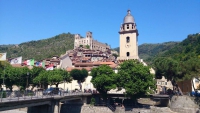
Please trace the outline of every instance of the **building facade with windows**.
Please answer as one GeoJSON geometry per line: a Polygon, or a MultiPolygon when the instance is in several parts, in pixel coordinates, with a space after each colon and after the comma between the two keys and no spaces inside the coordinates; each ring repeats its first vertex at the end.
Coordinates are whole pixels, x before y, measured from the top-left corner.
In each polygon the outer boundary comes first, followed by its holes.
{"type": "Polygon", "coordinates": [[[86,34],[86,37],[85,38],[81,38],[80,34],[75,34],[74,41],[74,49],[79,48],[77,47],[84,46],[82,47],[87,46],[90,48],[88,49],[95,50],[99,50],[104,52],[109,49],[110,49],[110,46],[104,43],[98,42],[98,41],[93,39],[92,32],[88,31],[86,34]]]}
{"type": "Polygon", "coordinates": [[[156,91],[158,94],[162,93],[160,94],[165,93],[167,92],[165,91],[169,89],[173,90],[173,86],[171,82],[172,81],[168,81],[163,75],[161,79],[156,79],[157,83],[156,84],[157,88],[156,91]],[[164,92],[163,90],[163,87],[166,88],[164,92]]]}
{"type": "Polygon", "coordinates": [[[119,33],[120,50],[120,54],[118,58],[116,59],[120,60],[137,59],[139,59],[138,54],[138,31],[136,27],[136,24],[132,15],[131,16],[131,11],[129,10],[128,9],[127,14],[124,18],[123,24],[121,25],[119,33]]]}

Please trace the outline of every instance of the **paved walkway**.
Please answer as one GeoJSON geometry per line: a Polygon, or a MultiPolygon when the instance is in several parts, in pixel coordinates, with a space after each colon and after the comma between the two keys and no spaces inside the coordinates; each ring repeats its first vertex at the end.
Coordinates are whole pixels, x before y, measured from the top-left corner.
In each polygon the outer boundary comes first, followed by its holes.
{"type": "Polygon", "coordinates": [[[15,109],[13,110],[1,111],[0,112],[1,113],[28,113],[25,111],[17,109],[15,109]]]}

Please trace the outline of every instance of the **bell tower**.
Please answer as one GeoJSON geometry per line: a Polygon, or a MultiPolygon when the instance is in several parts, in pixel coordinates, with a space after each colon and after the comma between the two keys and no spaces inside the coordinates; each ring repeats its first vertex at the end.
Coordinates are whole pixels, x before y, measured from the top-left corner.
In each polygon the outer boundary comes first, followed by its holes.
{"type": "Polygon", "coordinates": [[[124,18],[123,25],[122,23],[120,29],[119,34],[119,38],[120,46],[119,44],[120,50],[120,54],[118,58],[116,59],[120,60],[137,59],[139,59],[138,54],[138,31],[136,27],[136,24],[132,15],[131,16],[131,11],[129,10],[128,9],[127,14],[124,18]]]}

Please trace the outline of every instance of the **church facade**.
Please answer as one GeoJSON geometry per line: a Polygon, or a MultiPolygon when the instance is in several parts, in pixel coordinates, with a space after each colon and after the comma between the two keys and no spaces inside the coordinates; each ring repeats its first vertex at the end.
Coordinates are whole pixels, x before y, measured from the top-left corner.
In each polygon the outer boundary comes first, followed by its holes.
{"type": "Polygon", "coordinates": [[[119,44],[120,50],[120,54],[118,58],[116,59],[119,60],[124,60],[135,59],[139,59],[138,52],[138,31],[136,27],[136,24],[132,15],[131,16],[131,12],[132,11],[128,10],[127,14],[124,18],[123,24],[121,25],[119,33],[119,38],[120,46],[119,44]]]}
{"type": "Polygon", "coordinates": [[[105,51],[108,49],[110,49],[110,46],[104,43],[98,42],[98,41],[93,39],[92,32],[88,31],[86,34],[86,37],[85,38],[81,38],[80,34],[75,34],[74,41],[74,49],[75,49],[81,46],[87,46],[90,48],[88,49],[95,50],[99,50],[104,52],[105,51]]]}

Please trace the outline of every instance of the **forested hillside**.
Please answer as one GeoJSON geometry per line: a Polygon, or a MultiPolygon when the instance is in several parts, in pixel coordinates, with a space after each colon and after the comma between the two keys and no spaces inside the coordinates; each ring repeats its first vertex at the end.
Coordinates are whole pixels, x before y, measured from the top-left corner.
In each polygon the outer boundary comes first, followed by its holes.
{"type": "Polygon", "coordinates": [[[164,53],[165,52],[178,45],[180,43],[178,42],[164,42],[166,43],[151,44],[143,44],[138,47],[138,53],[140,58],[149,63],[151,63],[154,58],[159,55],[164,53]]]}
{"type": "Polygon", "coordinates": [[[62,54],[63,54],[68,50],[73,49],[74,43],[74,35],[70,33],[62,33],[64,34],[60,34],[51,38],[35,41],[31,41],[19,44],[20,45],[0,45],[0,52],[7,52],[7,58],[13,58],[21,56],[23,56],[23,60],[26,59],[34,58],[36,60],[41,60],[46,58],[50,58],[54,55],[59,56],[62,54]]]}
{"type": "MultiPolygon", "coordinates": [[[[152,61],[158,54],[162,54],[168,50],[174,47],[180,43],[178,42],[165,42],[165,43],[149,44],[145,44],[139,45],[138,50],[139,57],[144,60],[144,61],[148,63],[152,63],[152,61]]],[[[119,52],[119,47],[115,48],[113,49],[119,52]]]]}
{"type": "Polygon", "coordinates": [[[166,76],[167,79],[176,81],[177,80],[183,80],[190,79],[193,77],[200,77],[200,34],[196,33],[198,34],[187,35],[189,36],[184,40],[172,48],[165,52],[161,54],[158,54],[153,60],[153,66],[156,70],[156,77],[166,76]]]}
{"type": "Polygon", "coordinates": [[[200,59],[200,34],[191,34],[193,35],[188,35],[188,37],[176,46],[168,51],[167,51],[163,54],[159,55],[163,57],[166,56],[164,57],[169,57],[179,60],[183,61],[187,60],[191,58],[194,58],[199,57],[200,59]]]}

